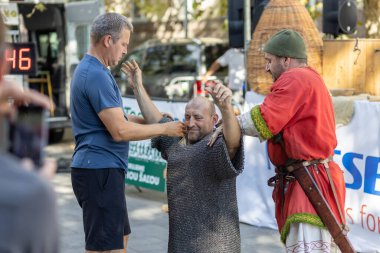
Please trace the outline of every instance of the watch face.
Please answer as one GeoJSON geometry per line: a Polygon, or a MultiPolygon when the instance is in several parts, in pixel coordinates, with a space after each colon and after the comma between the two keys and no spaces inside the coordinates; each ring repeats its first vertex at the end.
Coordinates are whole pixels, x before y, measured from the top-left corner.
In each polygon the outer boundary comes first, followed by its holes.
{"type": "Polygon", "coordinates": [[[23,75],[35,75],[37,71],[36,58],[36,48],[34,43],[11,43],[9,49],[6,50],[6,59],[9,65],[10,69],[10,74],[23,75]]]}

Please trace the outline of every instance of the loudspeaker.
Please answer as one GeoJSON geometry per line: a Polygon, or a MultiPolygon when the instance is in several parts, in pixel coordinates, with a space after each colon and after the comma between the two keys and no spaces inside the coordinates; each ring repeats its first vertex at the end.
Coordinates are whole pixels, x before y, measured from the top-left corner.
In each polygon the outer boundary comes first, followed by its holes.
{"type": "Polygon", "coordinates": [[[357,19],[357,11],[356,2],[353,0],[323,0],[323,32],[327,34],[331,34],[337,36],[340,34],[350,34],[354,33],[356,29],[357,19]]]}

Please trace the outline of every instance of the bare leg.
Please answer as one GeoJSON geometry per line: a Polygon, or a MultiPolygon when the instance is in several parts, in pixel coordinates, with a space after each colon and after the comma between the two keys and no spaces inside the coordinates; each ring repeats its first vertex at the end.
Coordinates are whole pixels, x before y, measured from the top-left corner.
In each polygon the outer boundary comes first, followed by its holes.
{"type": "Polygon", "coordinates": [[[118,250],[103,251],[86,251],[86,253],[123,253],[127,252],[123,249],[116,249],[118,250]]]}
{"type": "Polygon", "coordinates": [[[120,249],[107,251],[84,251],[87,253],[126,253],[127,251],[127,245],[128,239],[128,235],[127,235],[123,237],[124,241],[124,249],[120,249]]]}
{"type": "Polygon", "coordinates": [[[126,235],[124,237],[124,252],[126,253],[127,251],[127,245],[129,237],[130,236],[126,235]]]}

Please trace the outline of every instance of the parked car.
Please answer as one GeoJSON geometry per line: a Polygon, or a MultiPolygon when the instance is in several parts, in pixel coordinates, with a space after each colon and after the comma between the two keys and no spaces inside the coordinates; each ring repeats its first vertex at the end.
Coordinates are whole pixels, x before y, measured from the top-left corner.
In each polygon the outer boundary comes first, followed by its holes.
{"type": "MultiPolygon", "coordinates": [[[[123,96],[133,95],[133,92],[129,86],[125,75],[120,69],[123,62],[135,59],[139,65],[143,73],[143,83],[149,95],[154,99],[162,100],[187,101],[195,94],[199,94],[204,92],[204,85],[201,81],[200,78],[217,58],[223,54],[228,48],[228,42],[223,40],[212,38],[205,38],[201,39],[181,39],[159,40],[150,40],[128,53],[121,61],[118,65],[111,70],[119,86],[123,96]]],[[[216,82],[224,82],[228,74],[228,68],[221,68],[210,79],[216,82]]]]}

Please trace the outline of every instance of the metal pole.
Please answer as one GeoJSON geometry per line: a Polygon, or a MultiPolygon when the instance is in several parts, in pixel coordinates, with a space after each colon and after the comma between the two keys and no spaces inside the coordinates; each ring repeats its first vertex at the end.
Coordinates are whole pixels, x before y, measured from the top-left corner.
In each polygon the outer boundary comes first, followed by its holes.
{"type": "Polygon", "coordinates": [[[247,52],[248,46],[249,48],[249,43],[251,39],[251,0],[244,0],[244,46],[245,46],[244,48],[247,52]]]}
{"type": "Polygon", "coordinates": [[[247,65],[247,57],[249,45],[251,38],[251,0],[244,0],[244,53],[245,57],[244,57],[246,73],[245,76],[244,95],[244,97],[246,93],[249,89],[248,88],[248,83],[247,65]]]}
{"type": "Polygon", "coordinates": [[[184,20],[185,34],[185,38],[188,38],[188,15],[187,15],[188,13],[187,0],[184,0],[184,13],[185,11],[184,15],[185,13],[184,20]]]}

